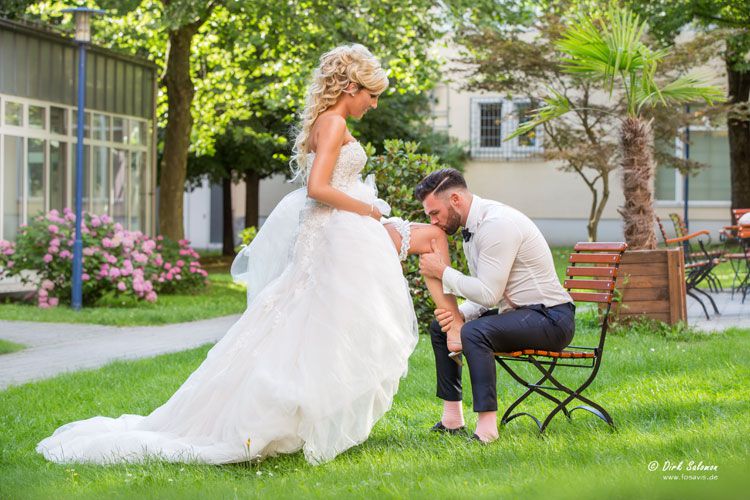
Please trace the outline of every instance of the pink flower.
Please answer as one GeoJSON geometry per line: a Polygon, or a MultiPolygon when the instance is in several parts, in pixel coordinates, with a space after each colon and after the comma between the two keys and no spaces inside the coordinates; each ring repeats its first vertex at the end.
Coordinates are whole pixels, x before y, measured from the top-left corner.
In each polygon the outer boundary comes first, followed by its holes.
{"type": "Polygon", "coordinates": [[[109,216],[105,214],[100,217],[102,223],[107,224],[111,223],[112,222],[112,218],[109,216]]]}
{"type": "Polygon", "coordinates": [[[41,289],[50,291],[54,289],[55,285],[51,280],[47,279],[46,279],[41,282],[41,289]]]}
{"type": "Polygon", "coordinates": [[[13,267],[14,265],[14,261],[10,260],[9,260],[6,265],[7,268],[9,269],[13,267]]]}
{"type": "Polygon", "coordinates": [[[12,255],[16,252],[15,251],[14,249],[9,247],[10,248],[6,248],[4,252],[5,254],[6,255],[12,255]]]}
{"type": "Polygon", "coordinates": [[[117,258],[113,255],[110,254],[105,257],[108,263],[110,264],[114,264],[117,262],[117,258]]]}
{"type": "Polygon", "coordinates": [[[59,257],[64,258],[69,258],[73,255],[67,250],[64,250],[59,253],[59,257]]]}
{"type": "Polygon", "coordinates": [[[59,247],[60,245],[60,239],[58,238],[53,238],[50,242],[50,246],[59,247]]]}
{"type": "Polygon", "coordinates": [[[107,277],[109,273],[107,269],[103,267],[102,267],[99,272],[99,277],[107,277]]]}
{"type": "Polygon", "coordinates": [[[41,300],[42,298],[46,300],[46,299],[48,296],[48,292],[46,289],[42,288],[38,290],[38,296],[41,300]]]}
{"type": "Polygon", "coordinates": [[[186,264],[185,263],[183,260],[178,260],[176,264],[177,266],[182,267],[186,264]]]}
{"type": "Polygon", "coordinates": [[[54,246],[50,246],[49,248],[48,246],[47,252],[50,254],[54,254],[58,252],[59,251],[59,247],[54,246]]]}
{"type": "Polygon", "coordinates": [[[50,210],[49,215],[54,217],[58,217],[59,215],[59,211],[55,209],[51,209],[53,210],[50,210]]]}
{"type": "Polygon", "coordinates": [[[82,253],[83,251],[83,255],[87,256],[91,256],[95,254],[96,252],[96,248],[92,247],[84,247],[82,253]]]}
{"type": "Polygon", "coordinates": [[[102,222],[99,217],[95,216],[91,219],[90,223],[92,227],[96,228],[100,226],[101,226],[102,222]]]}
{"type": "Polygon", "coordinates": [[[57,297],[50,297],[48,300],[49,306],[51,307],[55,307],[57,306],[59,302],[59,298],[57,297]]]}
{"type": "Polygon", "coordinates": [[[53,260],[53,256],[50,254],[45,254],[43,258],[43,260],[45,263],[49,263],[53,260]]]}
{"type": "Polygon", "coordinates": [[[50,224],[48,227],[49,232],[52,233],[57,233],[59,230],[58,226],[54,225],[55,224],[50,224]]]}
{"type": "Polygon", "coordinates": [[[82,281],[86,281],[90,280],[90,278],[89,274],[85,273],[83,273],[81,277],[82,281]]]}
{"type": "Polygon", "coordinates": [[[110,277],[114,278],[118,278],[122,274],[120,269],[115,267],[109,270],[109,273],[110,277]]]}
{"type": "Polygon", "coordinates": [[[164,269],[170,270],[172,268],[172,264],[168,262],[167,262],[165,263],[164,264],[164,269]]]}
{"type": "Polygon", "coordinates": [[[157,294],[153,291],[151,291],[146,294],[145,299],[150,302],[155,302],[157,299],[157,294]]]}
{"type": "Polygon", "coordinates": [[[123,292],[126,291],[127,287],[125,283],[121,281],[117,284],[118,291],[119,290],[123,292]]]}

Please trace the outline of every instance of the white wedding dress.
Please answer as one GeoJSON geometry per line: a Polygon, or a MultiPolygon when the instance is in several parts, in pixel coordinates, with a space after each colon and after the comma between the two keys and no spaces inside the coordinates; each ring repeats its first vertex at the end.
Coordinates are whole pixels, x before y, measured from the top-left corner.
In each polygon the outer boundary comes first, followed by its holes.
{"type": "MultiPolygon", "coordinates": [[[[304,187],[287,196],[273,212],[251,245],[240,253],[233,264],[233,276],[248,284],[248,308],[171,398],[147,416],[126,414],[116,418],[98,416],[64,425],[37,445],[37,451],[53,462],[131,463],[151,458],[174,462],[231,463],[303,450],[306,459],[313,464],[321,463],[366,440],[375,423],[389,409],[417,340],[416,318],[398,254],[384,226],[372,218],[330,208],[307,198],[304,187]]],[[[377,197],[373,187],[359,180],[367,157],[358,141],[343,145],[333,173],[332,185],[370,204],[377,197]]],[[[408,224],[400,224],[403,232],[408,246],[408,224]]]]}

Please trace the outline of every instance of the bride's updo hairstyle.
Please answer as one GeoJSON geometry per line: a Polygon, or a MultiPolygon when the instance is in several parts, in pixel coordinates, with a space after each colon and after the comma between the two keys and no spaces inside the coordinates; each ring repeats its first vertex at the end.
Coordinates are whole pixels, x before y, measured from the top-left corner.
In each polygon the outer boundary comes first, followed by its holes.
{"type": "Polygon", "coordinates": [[[318,67],[314,72],[307,93],[305,106],[300,115],[300,120],[290,162],[294,179],[301,178],[306,183],[310,167],[307,160],[310,150],[308,141],[313,124],[319,115],[336,103],[349,84],[356,83],[359,88],[355,91],[368,91],[375,94],[381,94],[388,86],[388,79],[379,62],[367,48],[359,44],[339,46],[322,55],[318,67]]]}

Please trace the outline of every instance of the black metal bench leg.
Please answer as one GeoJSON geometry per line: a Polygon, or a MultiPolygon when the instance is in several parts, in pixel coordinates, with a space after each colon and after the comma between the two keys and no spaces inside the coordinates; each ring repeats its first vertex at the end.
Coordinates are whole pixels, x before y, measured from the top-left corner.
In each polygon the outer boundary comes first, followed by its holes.
{"type": "Polygon", "coordinates": [[[711,319],[710,318],[707,309],[704,304],[702,300],[697,296],[691,292],[691,289],[687,289],[689,290],[686,290],[686,294],[694,299],[700,304],[704,311],[707,320],[711,319]]]}
{"type": "Polygon", "coordinates": [[[702,290],[695,287],[695,291],[704,295],[708,298],[714,310],[717,315],[721,315],[713,299],[709,294],[702,290]]]}
{"type": "Polygon", "coordinates": [[[547,379],[552,383],[560,390],[568,394],[568,396],[550,412],[540,427],[540,432],[543,432],[554,417],[560,410],[575,399],[588,403],[589,406],[582,405],[565,412],[569,413],[576,409],[584,409],[594,414],[614,428],[614,423],[611,417],[602,406],[585,397],[580,394],[595,379],[600,363],[600,358],[596,359],[594,368],[589,378],[574,391],[569,388],[560,382],[540,364],[537,360],[532,358],[533,364],[543,373],[547,375],[547,379]]]}
{"type": "MultiPolygon", "coordinates": [[[[510,413],[532,393],[536,393],[550,400],[558,405],[562,404],[561,400],[542,390],[533,386],[543,384],[550,376],[555,367],[556,360],[554,360],[549,370],[543,372],[543,376],[536,383],[532,384],[519,375],[506,363],[501,359],[497,359],[498,363],[518,382],[528,388],[523,394],[506,409],[501,419],[501,424],[505,425],[512,420],[520,416],[525,415],[533,419],[541,430],[542,423],[533,415],[527,412],[521,412],[514,414],[510,413]]],[[[565,415],[570,419],[570,413],[564,405],[562,409],[565,415]]]]}

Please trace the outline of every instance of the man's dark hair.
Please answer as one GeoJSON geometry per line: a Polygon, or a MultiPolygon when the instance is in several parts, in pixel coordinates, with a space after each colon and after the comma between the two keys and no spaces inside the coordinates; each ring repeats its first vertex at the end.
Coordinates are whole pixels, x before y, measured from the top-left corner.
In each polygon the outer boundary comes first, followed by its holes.
{"type": "Polygon", "coordinates": [[[467,188],[466,182],[462,174],[456,170],[451,168],[447,168],[433,172],[424,178],[415,188],[415,195],[421,203],[430,193],[438,194],[452,188],[458,187],[463,188],[467,188]]]}

